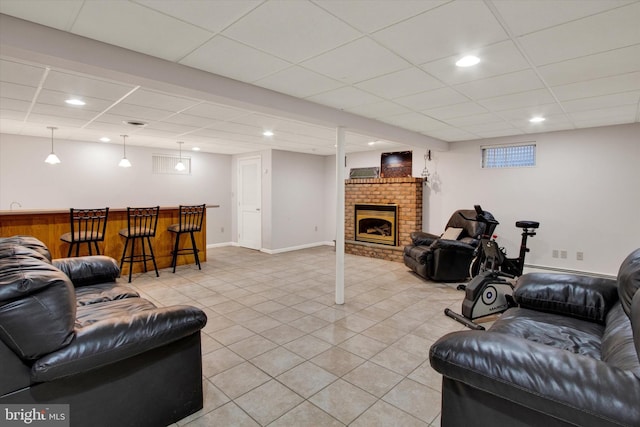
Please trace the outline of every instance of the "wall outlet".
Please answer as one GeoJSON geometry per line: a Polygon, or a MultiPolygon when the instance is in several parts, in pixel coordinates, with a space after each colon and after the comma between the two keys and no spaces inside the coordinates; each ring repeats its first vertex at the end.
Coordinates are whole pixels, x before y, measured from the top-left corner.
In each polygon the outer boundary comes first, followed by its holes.
{"type": "Polygon", "coordinates": [[[560,258],[562,259],[566,259],[567,257],[567,251],[565,250],[561,250],[560,253],[560,258]]]}
{"type": "Polygon", "coordinates": [[[559,256],[559,251],[557,249],[553,249],[555,250],[552,250],[552,258],[558,258],[559,256]]]}
{"type": "Polygon", "coordinates": [[[581,261],[585,260],[584,259],[584,253],[582,251],[578,251],[576,254],[576,260],[581,261]]]}

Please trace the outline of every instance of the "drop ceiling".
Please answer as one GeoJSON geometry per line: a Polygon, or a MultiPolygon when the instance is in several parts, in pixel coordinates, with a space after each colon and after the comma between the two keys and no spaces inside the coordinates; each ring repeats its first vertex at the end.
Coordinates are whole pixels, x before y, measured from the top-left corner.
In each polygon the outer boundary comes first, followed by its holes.
{"type": "Polygon", "coordinates": [[[57,126],[59,137],[92,143],[105,135],[118,143],[120,134],[129,134],[128,144],[176,149],[177,140],[209,152],[234,154],[272,148],[326,155],[335,152],[335,125],[346,125],[346,152],[376,149],[395,150],[411,144],[446,150],[446,142],[640,122],[640,2],[620,0],[453,0],[266,0],[65,0],[0,0],[0,11],[14,28],[36,24],[46,26],[52,38],[62,31],[71,43],[61,47],[56,60],[44,61],[42,53],[23,46],[18,56],[5,28],[0,39],[0,133],[48,136],[47,126],[57,126]],[[122,48],[120,53],[155,60],[153,71],[116,73],[97,59],[88,64],[97,41],[122,48]],[[211,73],[213,86],[231,84],[224,97],[166,80],[166,76],[194,70],[211,73]],[[468,68],[455,67],[456,60],[469,53],[480,57],[480,65],[468,68]],[[68,106],[63,101],[74,95],[87,103],[81,107],[68,106]],[[545,122],[533,124],[528,121],[532,116],[545,116],[545,122]],[[131,119],[147,123],[142,128],[126,125],[131,119]],[[276,135],[264,138],[262,131],[271,129],[276,135]],[[87,58],[87,66],[81,64],[79,51],[87,58]],[[287,108],[278,107],[286,99],[292,100],[287,108]]]}

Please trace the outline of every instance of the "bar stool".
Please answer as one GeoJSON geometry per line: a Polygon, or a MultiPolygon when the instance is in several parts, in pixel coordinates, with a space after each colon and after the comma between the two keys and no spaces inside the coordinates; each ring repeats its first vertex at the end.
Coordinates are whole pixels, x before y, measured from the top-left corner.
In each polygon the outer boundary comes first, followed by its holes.
{"type": "Polygon", "coordinates": [[[92,248],[92,242],[95,247],[97,255],[101,254],[97,243],[104,241],[106,227],[109,209],[109,207],[96,209],[80,209],[70,208],[70,219],[71,231],[62,235],[60,238],[63,242],[69,243],[69,247],[67,257],[71,257],[73,246],[76,246],[75,257],[79,256],[79,248],[82,243],[86,243],[89,251],[89,255],[93,255],[92,248]]]}
{"type": "Polygon", "coordinates": [[[159,277],[158,271],[150,239],[150,237],[155,237],[159,210],[159,206],[154,207],[127,207],[127,229],[123,229],[119,231],[119,235],[126,238],[120,265],[121,271],[125,261],[129,261],[129,284],[131,281],[133,266],[133,262],[142,262],[144,267],[144,271],[147,272],[147,267],[146,263],[150,260],[152,261],[157,277],[159,277]],[[135,251],[136,240],[140,240],[142,245],[142,254],[136,254],[135,251]],[[148,256],[145,249],[145,238],[149,249],[150,253],[148,256]],[[131,246],[129,254],[127,256],[127,249],[131,240],[131,246]]]}
{"type": "Polygon", "coordinates": [[[193,253],[198,268],[201,269],[197,246],[195,241],[194,232],[201,232],[205,208],[205,204],[200,205],[179,205],[179,223],[170,225],[167,230],[176,234],[174,249],[172,252],[172,261],[173,273],[175,273],[178,254],[188,252],[193,253]],[[178,249],[181,235],[189,232],[192,246],[189,248],[178,249]]]}

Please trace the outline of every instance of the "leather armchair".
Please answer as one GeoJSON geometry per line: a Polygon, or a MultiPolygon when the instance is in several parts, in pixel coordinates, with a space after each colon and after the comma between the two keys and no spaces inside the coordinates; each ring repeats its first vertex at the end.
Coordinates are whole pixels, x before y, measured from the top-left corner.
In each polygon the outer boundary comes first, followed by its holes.
{"type": "MultiPolygon", "coordinates": [[[[445,233],[449,230],[457,230],[455,240],[420,231],[411,233],[412,244],[405,246],[403,258],[406,266],[425,279],[445,282],[465,280],[469,275],[469,268],[474,256],[474,252],[480,241],[480,237],[485,233],[485,224],[481,222],[466,220],[462,215],[468,218],[475,218],[477,214],[475,210],[457,210],[452,215],[446,225],[445,233]]],[[[493,220],[493,216],[485,210],[485,217],[493,220]]],[[[487,234],[492,234],[494,225],[491,230],[487,230],[487,234]]]]}
{"type": "Polygon", "coordinates": [[[629,255],[622,264],[616,280],[564,274],[533,273],[524,275],[518,280],[513,296],[520,307],[508,309],[488,331],[466,331],[449,334],[439,339],[430,349],[430,361],[433,368],[443,375],[442,400],[442,424],[449,426],[494,426],[498,425],[521,426],[640,426],[640,248],[629,255]]]}
{"type": "Polygon", "coordinates": [[[119,285],[116,280],[120,272],[116,261],[106,255],[51,260],[48,248],[34,238],[20,236],[0,239],[0,383],[0,404],[69,404],[71,424],[79,426],[154,426],[171,424],[202,408],[202,392],[200,330],[206,323],[206,315],[198,308],[187,306],[157,307],[129,287],[119,285]]]}

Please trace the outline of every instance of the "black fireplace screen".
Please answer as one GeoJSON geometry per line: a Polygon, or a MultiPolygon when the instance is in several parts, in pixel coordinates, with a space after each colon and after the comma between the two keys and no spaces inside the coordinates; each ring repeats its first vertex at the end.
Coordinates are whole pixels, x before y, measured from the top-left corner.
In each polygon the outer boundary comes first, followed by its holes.
{"type": "Polygon", "coordinates": [[[397,205],[385,205],[355,204],[355,240],[365,242],[396,246],[397,244],[397,205]]]}

